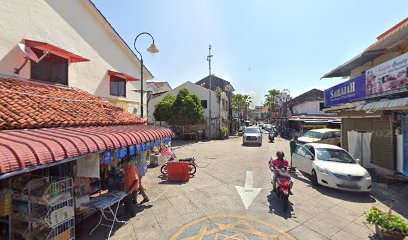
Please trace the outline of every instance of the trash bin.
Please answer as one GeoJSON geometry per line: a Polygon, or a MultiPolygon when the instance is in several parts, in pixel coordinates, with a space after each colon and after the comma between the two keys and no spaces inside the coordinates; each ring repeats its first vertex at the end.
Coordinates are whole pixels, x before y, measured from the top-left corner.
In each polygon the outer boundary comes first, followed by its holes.
{"type": "Polygon", "coordinates": [[[189,168],[189,163],[187,162],[169,162],[167,163],[168,177],[168,181],[175,182],[188,182],[190,177],[189,168]]]}

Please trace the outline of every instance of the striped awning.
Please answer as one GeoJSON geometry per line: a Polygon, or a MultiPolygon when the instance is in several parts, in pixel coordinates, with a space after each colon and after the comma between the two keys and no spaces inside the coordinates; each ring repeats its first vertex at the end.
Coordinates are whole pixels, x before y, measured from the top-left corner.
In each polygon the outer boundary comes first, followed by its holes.
{"type": "Polygon", "coordinates": [[[399,98],[397,99],[388,100],[384,100],[373,102],[368,103],[356,107],[356,110],[363,110],[367,111],[372,110],[403,110],[408,108],[408,98],[399,98]]]}
{"type": "Polygon", "coordinates": [[[8,130],[0,132],[0,177],[3,174],[43,165],[51,164],[60,161],[68,159],[74,159],[78,157],[92,153],[123,147],[131,145],[144,143],[172,136],[172,130],[165,128],[161,128],[145,125],[120,125],[116,126],[89,127],[65,128],[50,128],[23,130],[8,130]]]}

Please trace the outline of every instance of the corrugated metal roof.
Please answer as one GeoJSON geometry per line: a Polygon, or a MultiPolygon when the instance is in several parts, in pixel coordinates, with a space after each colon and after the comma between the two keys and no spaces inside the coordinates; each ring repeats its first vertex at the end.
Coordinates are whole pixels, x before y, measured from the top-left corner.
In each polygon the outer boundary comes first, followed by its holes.
{"type": "Polygon", "coordinates": [[[28,168],[46,164],[50,164],[67,159],[76,158],[91,153],[137,144],[153,141],[167,137],[171,137],[172,133],[170,129],[156,127],[145,125],[122,125],[118,126],[87,127],[69,128],[55,128],[22,130],[9,130],[0,132],[0,175],[28,168]]]}
{"type": "Polygon", "coordinates": [[[370,51],[364,52],[355,57],[347,62],[343,64],[326,74],[322,77],[320,78],[324,78],[341,77],[350,76],[352,70],[357,67],[362,65],[380,56],[385,53],[384,49],[379,51],[370,51]]]}
{"type": "Polygon", "coordinates": [[[398,98],[400,99],[385,100],[374,102],[372,102],[362,105],[356,107],[356,110],[367,110],[365,111],[372,110],[389,110],[406,109],[408,106],[408,98],[398,98]]]}

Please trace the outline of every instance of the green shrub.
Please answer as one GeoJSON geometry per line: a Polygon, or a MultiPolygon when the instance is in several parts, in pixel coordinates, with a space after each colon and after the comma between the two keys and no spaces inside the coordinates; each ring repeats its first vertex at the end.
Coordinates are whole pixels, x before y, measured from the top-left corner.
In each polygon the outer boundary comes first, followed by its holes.
{"type": "Polygon", "coordinates": [[[222,139],[226,139],[228,136],[228,128],[224,127],[221,127],[220,130],[219,135],[221,140],[222,139]]]}
{"type": "Polygon", "coordinates": [[[408,224],[400,217],[391,213],[385,213],[376,207],[372,207],[369,211],[365,213],[366,219],[370,224],[374,224],[377,225],[386,230],[404,233],[408,233],[408,224]]]}

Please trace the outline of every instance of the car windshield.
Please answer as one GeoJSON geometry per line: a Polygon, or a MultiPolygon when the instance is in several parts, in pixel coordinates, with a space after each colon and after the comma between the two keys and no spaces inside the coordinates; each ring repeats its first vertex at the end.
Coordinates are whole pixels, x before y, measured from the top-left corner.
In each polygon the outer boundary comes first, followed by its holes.
{"type": "Polygon", "coordinates": [[[246,133],[260,133],[260,129],[258,128],[247,128],[243,131],[246,133]]]}
{"type": "Polygon", "coordinates": [[[322,139],[322,138],[324,134],[320,132],[314,131],[309,131],[302,136],[305,137],[317,139],[322,139]]]}
{"type": "Polygon", "coordinates": [[[345,150],[339,149],[333,149],[321,148],[317,148],[317,157],[319,160],[328,161],[338,162],[347,163],[355,163],[355,161],[345,150]]]}

